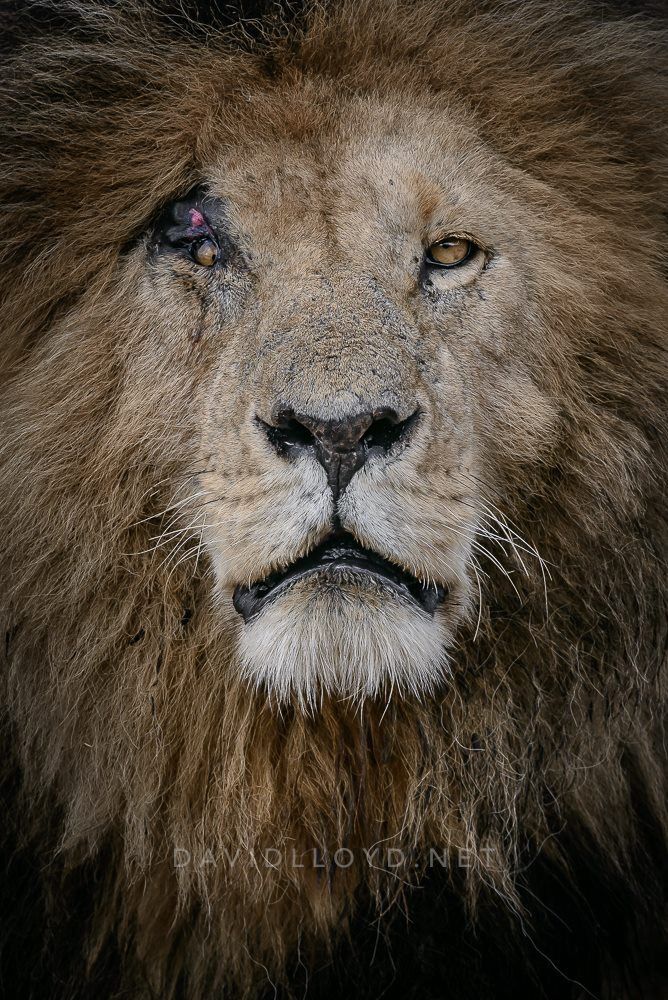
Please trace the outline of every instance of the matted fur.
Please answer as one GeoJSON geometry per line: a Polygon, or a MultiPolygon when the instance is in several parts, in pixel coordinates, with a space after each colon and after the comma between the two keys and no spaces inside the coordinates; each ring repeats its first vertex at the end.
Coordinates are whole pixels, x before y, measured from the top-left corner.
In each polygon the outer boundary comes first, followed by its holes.
{"type": "MultiPolygon", "coordinates": [[[[666,640],[665,554],[666,374],[661,342],[668,302],[662,275],[665,139],[656,116],[666,96],[661,40],[651,26],[605,17],[578,4],[353,1],[308,9],[296,28],[268,21],[266,31],[200,30],[133,4],[54,3],[68,28],[25,42],[2,73],[1,447],[2,611],[7,636],[2,685],[17,791],[13,806],[21,848],[36,853],[44,896],[44,963],[75,877],[82,882],[91,920],[64,965],[63,995],[77,994],[112,940],[122,969],[114,984],[131,995],[242,996],[315,968],[360,910],[389,914],[409,905],[432,848],[454,860],[448,892],[466,901],[470,918],[498,911],[498,937],[525,941],[527,965],[537,960],[531,928],[551,899],[536,900],[530,877],[539,854],[595,913],[592,893],[576,880],[586,854],[624,886],[640,938],[658,915],[651,859],[666,856],[662,669],[666,640]],[[193,382],[140,323],[138,241],[161,205],[191,188],[220,149],[233,150],[241,120],[245,142],[262,149],[288,128],[304,142],[325,132],[349,95],[402,112],[427,100],[436,131],[441,108],[460,122],[470,154],[491,147],[517,176],[516,216],[551,221],[554,243],[526,240],[544,284],[533,289],[533,326],[543,337],[539,378],[558,415],[557,432],[544,437],[512,393],[516,362],[491,351],[483,363],[507,377],[514,416],[535,439],[538,458],[500,446],[483,473],[488,496],[542,555],[550,574],[509,546],[494,551],[513,579],[486,562],[479,611],[459,625],[447,682],[436,695],[369,699],[358,705],[325,698],[316,711],[275,706],[234,671],[237,624],[220,610],[207,557],[164,561],[151,540],[166,526],[161,514],[196,471],[188,463],[193,382]],[[294,867],[287,858],[316,848],[325,859],[344,846],[355,854],[348,868],[294,867]],[[401,871],[370,863],[359,853],[380,844],[401,847],[409,857],[401,871]],[[330,110],[307,103],[284,124],[298,88],[331,96],[330,110]],[[216,863],[173,866],[174,847],[216,863]],[[275,865],[258,861],[267,848],[279,849],[275,865]],[[165,399],[183,420],[166,418],[165,399]]],[[[608,954],[589,976],[591,990],[638,997],[638,978],[625,994],[608,954]]],[[[635,971],[638,944],[613,957],[635,971]]],[[[506,995],[479,972],[482,996],[506,995]]]]}

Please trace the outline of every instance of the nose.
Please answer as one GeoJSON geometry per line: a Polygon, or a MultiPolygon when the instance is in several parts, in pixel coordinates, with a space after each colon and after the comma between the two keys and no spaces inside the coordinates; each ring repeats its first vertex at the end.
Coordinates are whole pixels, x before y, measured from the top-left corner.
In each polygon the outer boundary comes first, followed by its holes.
{"type": "Polygon", "coordinates": [[[311,452],[324,468],[329,486],[336,502],[355,474],[373,454],[388,454],[405,446],[418,416],[417,410],[403,420],[394,409],[385,406],[352,414],[337,420],[325,420],[287,408],[275,410],[270,424],[260,421],[270,442],[279,454],[290,455],[311,452]]]}

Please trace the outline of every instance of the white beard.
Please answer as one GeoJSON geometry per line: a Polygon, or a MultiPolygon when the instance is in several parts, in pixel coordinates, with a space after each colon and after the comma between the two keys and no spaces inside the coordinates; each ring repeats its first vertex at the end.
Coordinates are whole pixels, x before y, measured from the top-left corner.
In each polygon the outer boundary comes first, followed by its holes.
{"type": "Polygon", "coordinates": [[[305,708],[316,708],[324,695],[347,697],[355,701],[393,692],[422,696],[441,684],[448,673],[447,650],[453,639],[448,615],[438,608],[433,617],[370,576],[347,573],[343,568],[325,576],[313,575],[297,582],[270,602],[240,629],[238,659],[242,675],[254,685],[265,690],[271,699],[283,703],[295,698],[305,708]]]}

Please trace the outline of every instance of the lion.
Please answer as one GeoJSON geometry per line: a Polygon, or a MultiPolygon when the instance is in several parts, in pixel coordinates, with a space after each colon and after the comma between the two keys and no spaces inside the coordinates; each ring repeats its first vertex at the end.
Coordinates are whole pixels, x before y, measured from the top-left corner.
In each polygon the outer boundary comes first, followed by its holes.
{"type": "Polygon", "coordinates": [[[207,998],[214,997],[659,997],[664,992],[666,812],[664,720],[667,388],[665,356],[665,43],[658,21],[583,3],[404,0],[344,0],[236,15],[141,4],[54,0],[12,17],[12,43],[2,76],[1,483],[5,830],[3,983],[10,996],[207,998]]]}

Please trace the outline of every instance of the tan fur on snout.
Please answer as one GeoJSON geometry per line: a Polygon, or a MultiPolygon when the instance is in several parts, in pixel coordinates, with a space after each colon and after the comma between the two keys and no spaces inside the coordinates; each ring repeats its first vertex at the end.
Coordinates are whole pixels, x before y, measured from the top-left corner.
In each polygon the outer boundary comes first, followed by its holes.
{"type": "MultiPolygon", "coordinates": [[[[553,897],[528,887],[539,860],[579,903],[578,866],[602,858],[629,894],[639,921],[651,881],[636,861],[665,848],[664,746],[666,408],[664,243],[665,139],[656,110],[665,105],[664,49],[649,26],[602,15],[600,5],[372,0],[308,6],[299,30],[274,26],[255,46],[222,27],[207,33],[128,4],[56,4],[72,27],[27,39],[2,72],[0,492],[1,606],[6,648],[1,678],[17,837],[35,853],[49,955],[70,964],[60,977],[73,994],[113,947],[120,966],[118,992],[133,996],[248,997],[323,965],[361,912],[383,931],[416,897],[431,848],[469,863],[443,877],[474,926],[483,913],[529,954],[534,916],[548,913],[553,897]],[[364,545],[448,594],[433,617],[369,582],[302,580],[246,625],[232,607],[233,589],[292,563],[322,541],[335,521],[364,545]],[[368,458],[335,503],[315,453],[281,456],[263,428],[281,407],[331,420],[378,407],[417,417],[404,447],[368,458]],[[217,268],[196,267],[185,249],[152,246],[155,218],[198,184],[218,206],[232,255],[217,268]],[[426,273],[425,249],[454,232],[482,248],[465,268],[426,273]],[[400,872],[367,863],[361,851],[380,843],[403,848],[407,860],[400,872]],[[292,851],[329,860],[330,872],[291,864],[292,851]],[[79,913],[87,913],[80,939],[57,945],[79,913]],[[352,865],[335,871],[330,861],[340,847],[355,851],[352,865]]],[[[438,918],[444,941],[465,920],[438,918]]]]}

